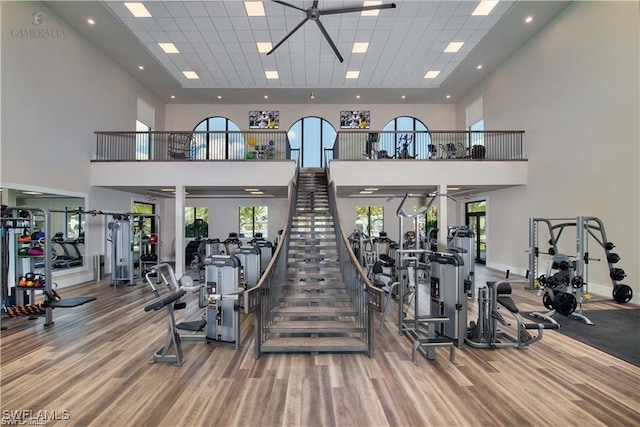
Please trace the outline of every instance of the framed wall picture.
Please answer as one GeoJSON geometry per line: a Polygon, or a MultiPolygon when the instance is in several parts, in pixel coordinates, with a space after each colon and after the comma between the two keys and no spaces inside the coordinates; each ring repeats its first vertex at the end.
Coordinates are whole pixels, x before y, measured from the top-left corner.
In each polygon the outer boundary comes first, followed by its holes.
{"type": "Polygon", "coordinates": [[[340,129],[370,129],[370,111],[359,110],[361,111],[340,111],[340,129]]]}
{"type": "Polygon", "coordinates": [[[249,129],[279,129],[279,111],[269,110],[258,110],[256,111],[249,111],[249,129]]]}

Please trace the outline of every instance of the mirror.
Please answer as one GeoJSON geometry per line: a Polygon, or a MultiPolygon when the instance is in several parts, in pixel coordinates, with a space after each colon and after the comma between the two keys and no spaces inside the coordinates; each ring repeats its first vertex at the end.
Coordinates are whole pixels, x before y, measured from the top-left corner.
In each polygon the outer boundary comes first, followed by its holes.
{"type": "MultiPolygon", "coordinates": [[[[51,214],[51,229],[47,238],[51,239],[52,247],[56,257],[52,262],[53,273],[60,272],[85,265],[85,216],[82,212],[85,208],[85,198],[76,195],[11,188],[0,188],[2,203],[4,205],[15,207],[25,206],[43,208],[47,209],[51,214]]],[[[25,222],[25,228],[22,233],[34,233],[43,228],[42,221],[37,218],[25,222]]]]}

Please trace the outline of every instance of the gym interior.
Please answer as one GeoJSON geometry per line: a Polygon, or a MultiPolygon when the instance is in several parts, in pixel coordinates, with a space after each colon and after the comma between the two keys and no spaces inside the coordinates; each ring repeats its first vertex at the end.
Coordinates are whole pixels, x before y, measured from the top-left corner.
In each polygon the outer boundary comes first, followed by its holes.
{"type": "Polygon", "coordinates": [[[136,18],[123,2],[0,2],[0,187],[2,191],[0,380],[1,422],[70,425],[458,425],[636,425],[640,423],[640,262],[640,148],[640,12],[637,2],[422,2],[398,0],[375,17],[345,18],[339,10],[363,6],[359,1],[296,2],[143,2],[152,16],[136,18]],[[400,78],[460,37],[468,42],[458,56],[440,58],[441,72],[409,83],[400,78]],[[369,50],[398,54],[360,71],[360,79],[342,79],[345,72],[364,63],[351,49],[356,33],[370,41],[369,50]],[[436,30],[432,50],[408,50],[401,40],[436,30]],[[261,30],[274,43],[264,62],[249,61],[261,30]],[[494,9],[477,18],[471,12],[481,3],[493,3],[494,9]],[[336,35],[357,22],[364,26],[345,40],[336,35]],[[261,4],[267,16],[252,16],[246,3],[261,4]],[[263,79],[268,67],[281,68],[279,80],[263,79]],[[275,45],[304,18],[300,33],[275,45]],[[174,42],[179,54],[159,49],[162,42],[174,42]],[[293,85],[300,67],[309,83],[293,85]],[[403,24],[403,39],[385,38],[403,24]],[[197,79],[183,73],[186,66],[200,72],[197,79]]]}

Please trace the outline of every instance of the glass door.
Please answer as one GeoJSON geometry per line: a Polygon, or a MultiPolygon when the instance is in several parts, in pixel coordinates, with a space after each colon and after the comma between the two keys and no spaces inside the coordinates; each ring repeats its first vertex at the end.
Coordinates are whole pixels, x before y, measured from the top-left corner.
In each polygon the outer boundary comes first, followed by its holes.
{"type": "Polygon", "coordinates": [[[476,263],[486,264],[486,252],[487,248],[486,229],[486,201],[482,201],[478,202],[466,203],[466,224],[474,234],[476,236],[475,241],[476,263]]]}

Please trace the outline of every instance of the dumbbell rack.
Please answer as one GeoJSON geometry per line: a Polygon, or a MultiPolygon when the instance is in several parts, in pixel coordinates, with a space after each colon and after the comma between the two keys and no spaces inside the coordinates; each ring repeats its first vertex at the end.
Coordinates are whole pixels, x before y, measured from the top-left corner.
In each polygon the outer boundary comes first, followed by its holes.
{"type": "Polygon", "coordinates": [[[14,288],[15,306],[25,306],[25,293],[29,293],[29,302],[33,305],[35,301],[35,291],[43,291],[45,297],[43,305],[45,321],[44,326],[54,325],[52,311],[51,298],[54,294],[51,287],[52,281],[52,258],[53,252],[50,238],[51,220],[50,212],[44,208],[25,206],[9,207],[3,210],[2,225],[7,231],[14,230],[10,235],[7,248],[2,248],[2,251],[9,251],[10,258],[7,288],[14,288]],[[36,223],[36,219],[43,224],[41,228],[45,236],[40,243],[44,252],[42,256],[18,255],[19,248],[27,245],[31,246],[33,242],[18,242],[18,234],[14,231],[27,229],[34,230],[36,223]],[[36,260],[42,260],[43,264],[41,269],[44,273],[39,275],[45,280],[45,286],[32,286],[20,285],[19,278],[29,273],[35,273],[36,268],[35,264],[36,260]]]}

